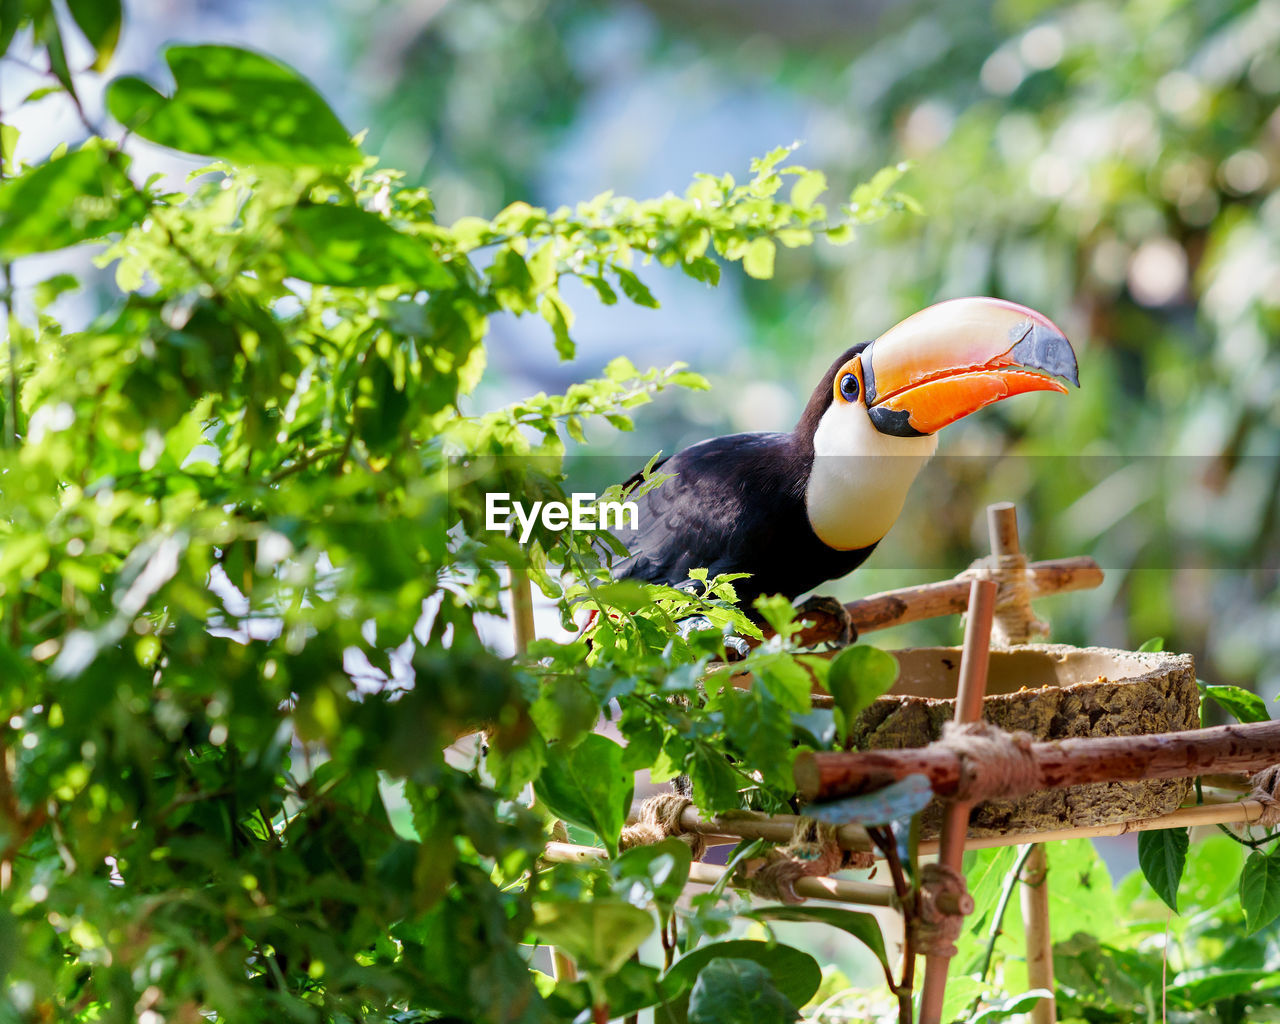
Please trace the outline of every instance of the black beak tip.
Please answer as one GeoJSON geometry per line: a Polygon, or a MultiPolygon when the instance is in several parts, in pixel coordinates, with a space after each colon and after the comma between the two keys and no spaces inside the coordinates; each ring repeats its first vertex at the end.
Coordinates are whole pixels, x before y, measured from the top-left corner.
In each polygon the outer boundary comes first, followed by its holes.
{"type": "Polygon", "coordinates": [[[903,437],[916,437],[925,435],[910,424],[910,412],[904,409],[896,410],[891,410],[881,406],[872,406],[867,410],[872,423],[880,433],[892,436],[903,437]]]}
{"type": "Polygon", "coordinates": [[[1066,379],[1076,387],[1080,387],[1077,358],[1067,338],[1048,325],[1035,323],[1010,351],[1009,355],[1021,365],[1043,370],[1052,375],[1066,379]]]}

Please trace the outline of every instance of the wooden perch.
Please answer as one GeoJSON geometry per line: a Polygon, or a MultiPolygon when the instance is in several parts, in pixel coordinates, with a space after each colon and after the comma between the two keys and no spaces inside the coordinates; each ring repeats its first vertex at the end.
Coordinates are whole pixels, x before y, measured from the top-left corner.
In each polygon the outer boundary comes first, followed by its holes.
{"type": "MultiPolygon", "coordinates": [[[[860,635],[913,621],[964,613],[969,601],[970,579],[962,578],[882,592],[845,604],[852,625],[860,635]]],[[[1094,559],[1086,556],[1030,563],[1027,568],[1031,575],[1032,597],[1096,588],[1101,585],[1105,575],[1094,559]]],[[[815,623],[801,634],[800,641],[805,647],[836,639],[839,633],[839,623],[831,616],[810,613],[805,616],[815,623]]],[[[772,634],[765,628],[766,637],[772,634]]]]}
{"type": "MultiPolygon", "coordinates": [[[[798,878],[794,883],[795,894],[804,897],[877,906],[892,906],[894,899],[893,887],[869,882],[813,876],[798,878]]],[[[602,848],[582,846],[554,841],[548,842],[541,859],[548,862],[577,863],[593,862],[605,859],[608,853],[602,848]]],[[[696,861],[690,865],[689,883],[714,886],[725,873],[725,868],[696,861]]],[[[734,885],[732,878],[729,884],[734,885]]]]}
{"type": "MultiPolygon", "coordinates": [[[[1263,804],[1253,799],[1236,800],[1206,792],[1204,805],[1187,805],[1165,815],[1086,826],[1070,826],[1050,831],[1020,832],[966,838],[965,849],[978,849],[1080,838],[1110,837],[1141,831],[1220,824],[1255,825],[1264,812],[1263,804]]],[[[702,835],[708,846],[731,845],[743,839],[762,838],[773,843],[786,843],[791,837],[799,817],[792,815],[771,815],[742,811],[705,819],[691,805],[681,814],[680,823],[682,830],[702,835]]],[[[842,849],[862,852],[875,850],[863,826],[850,824],[837,827],[836,838],[842,849]]],[[[939,841],[925,839],[919,843],[919,853],[926,855],[938,853],[939,841]]],[[[1234,789],[1250,789],[1242,783],[1234,776],[1229,778],[1234,789]]],[[[634,808],[628,821],[636,821],[637,814],[634,808]]],[[[1215,777],[1204,776],[1206,784],[1215,777]]]]}
{"type": "Polygon", "coordinates": [[[938,797],[956,797],[964,766],[971,776],[971,798],[981,800],[997,795],[1006,799],[1032,791],[1098,782],[1188,777],[1213,772],[1256,771],[1280,762],[1280,720],[1160,734],[1076,739],[1032,743],[1028,750],[1034,765],[1031,782],[1017,794],[1004,787],[1004,780],[991,778],[980,763],[962,764],[962,756],[942,741],[924,747],[896,750],[802,753],[795,759],[794,772],[798,793],[807,800],[826,800],[870,791],[911,774],[925,774],[938,797]]]}

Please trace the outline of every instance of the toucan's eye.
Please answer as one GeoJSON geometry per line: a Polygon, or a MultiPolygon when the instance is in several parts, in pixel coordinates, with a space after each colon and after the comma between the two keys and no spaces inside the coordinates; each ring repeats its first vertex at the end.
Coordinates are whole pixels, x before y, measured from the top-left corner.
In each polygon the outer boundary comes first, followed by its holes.
{"type": "Polygon", "coordinates": [[[845,401],[852,402],[857,399],[859,392],[859,384],[855,375],[851,373],[845,373],[841,379],[840,384],[840,392],[845,401]]]}

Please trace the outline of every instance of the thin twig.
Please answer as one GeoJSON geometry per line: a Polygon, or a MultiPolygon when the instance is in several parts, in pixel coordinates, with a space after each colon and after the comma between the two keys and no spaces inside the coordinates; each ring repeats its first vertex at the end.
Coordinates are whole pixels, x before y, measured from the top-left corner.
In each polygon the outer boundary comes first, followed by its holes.
{"type": "Polygon", "coordinates": [[[899,1024],[912,1024],[912,997],[914,984],[915,954],[912,923],[915,915],[916,903],[913,890],[907,879],[903,866],[898,856],[896,840],[891,830],[881,826],[867,828],[868,835],[884,855],[889,866],[892,881],[904,922],[904,958],[902,979],[896,985],[886,964],[885,971],[890,990],[898,1000],[899,1012],[899,1024]]]}

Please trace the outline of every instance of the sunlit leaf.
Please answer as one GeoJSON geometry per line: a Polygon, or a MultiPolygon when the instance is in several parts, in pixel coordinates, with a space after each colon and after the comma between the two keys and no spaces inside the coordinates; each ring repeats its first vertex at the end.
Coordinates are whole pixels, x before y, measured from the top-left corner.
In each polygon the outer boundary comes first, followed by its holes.
{"type": "Polygon", "coordinates": [[[536,796],[557,816],[594,831],[612,854],[616,853],[618,838],[629,811],[634,784],[632,774],[623,768],[623,750],[618,744],[604,736],[592,733],[586,736],[575,746],[567,750],[560,745],[549,747],[547,764],[535,785],[536,796]]]}
{"type": "Polygon", "coordinates": [[[310,84],[290,68],[264,55],[231,46],[172,46],[164,53],[176,85],[173,95],[167,98],[140,77],[128,76],[114,80],[107,90],[107,106],[112,116],[142,138],[184,152],[255,164],[347,168],[360,161],[360,154],[335,114],[310,84]]]}
{"type": "Polygon", "coordinates": [[[826,684],[835,701],[837,726],[841,740],[846,739],[858,715],[892,687],[898,676],[897,660],[885,652],[864,643],[844,648],[831,662],[826,684]]]}
{"type": "Polygon", "coordinates": [[[104,145],[90,144],[79,150],[51,160],[0,186],[0,256],[6,259],[59,249],[121,230],[145,215],[145,204],[128,183],[123,170],[129,164],[126,156],[111,153],[104,145]]]}
{"type": "Polygon", "coordinates": [[[318,284],[347,287],[365,287],[391,284],[428,289],[452,288],[457,282],[425,240],[400,233],[377,216],[355,207],[332,204],[309,204],[295,207],[281,225],[287,243],[280,251],[287,275],[318,284]]]}
{"type": "Polygon", "coordinates": [[[73,18],[97,53],[93,66],[96,71],[103,71],[110,61],[120,34],[123,15],[121,0],[67,0],[68,8],[73,18]]]}

